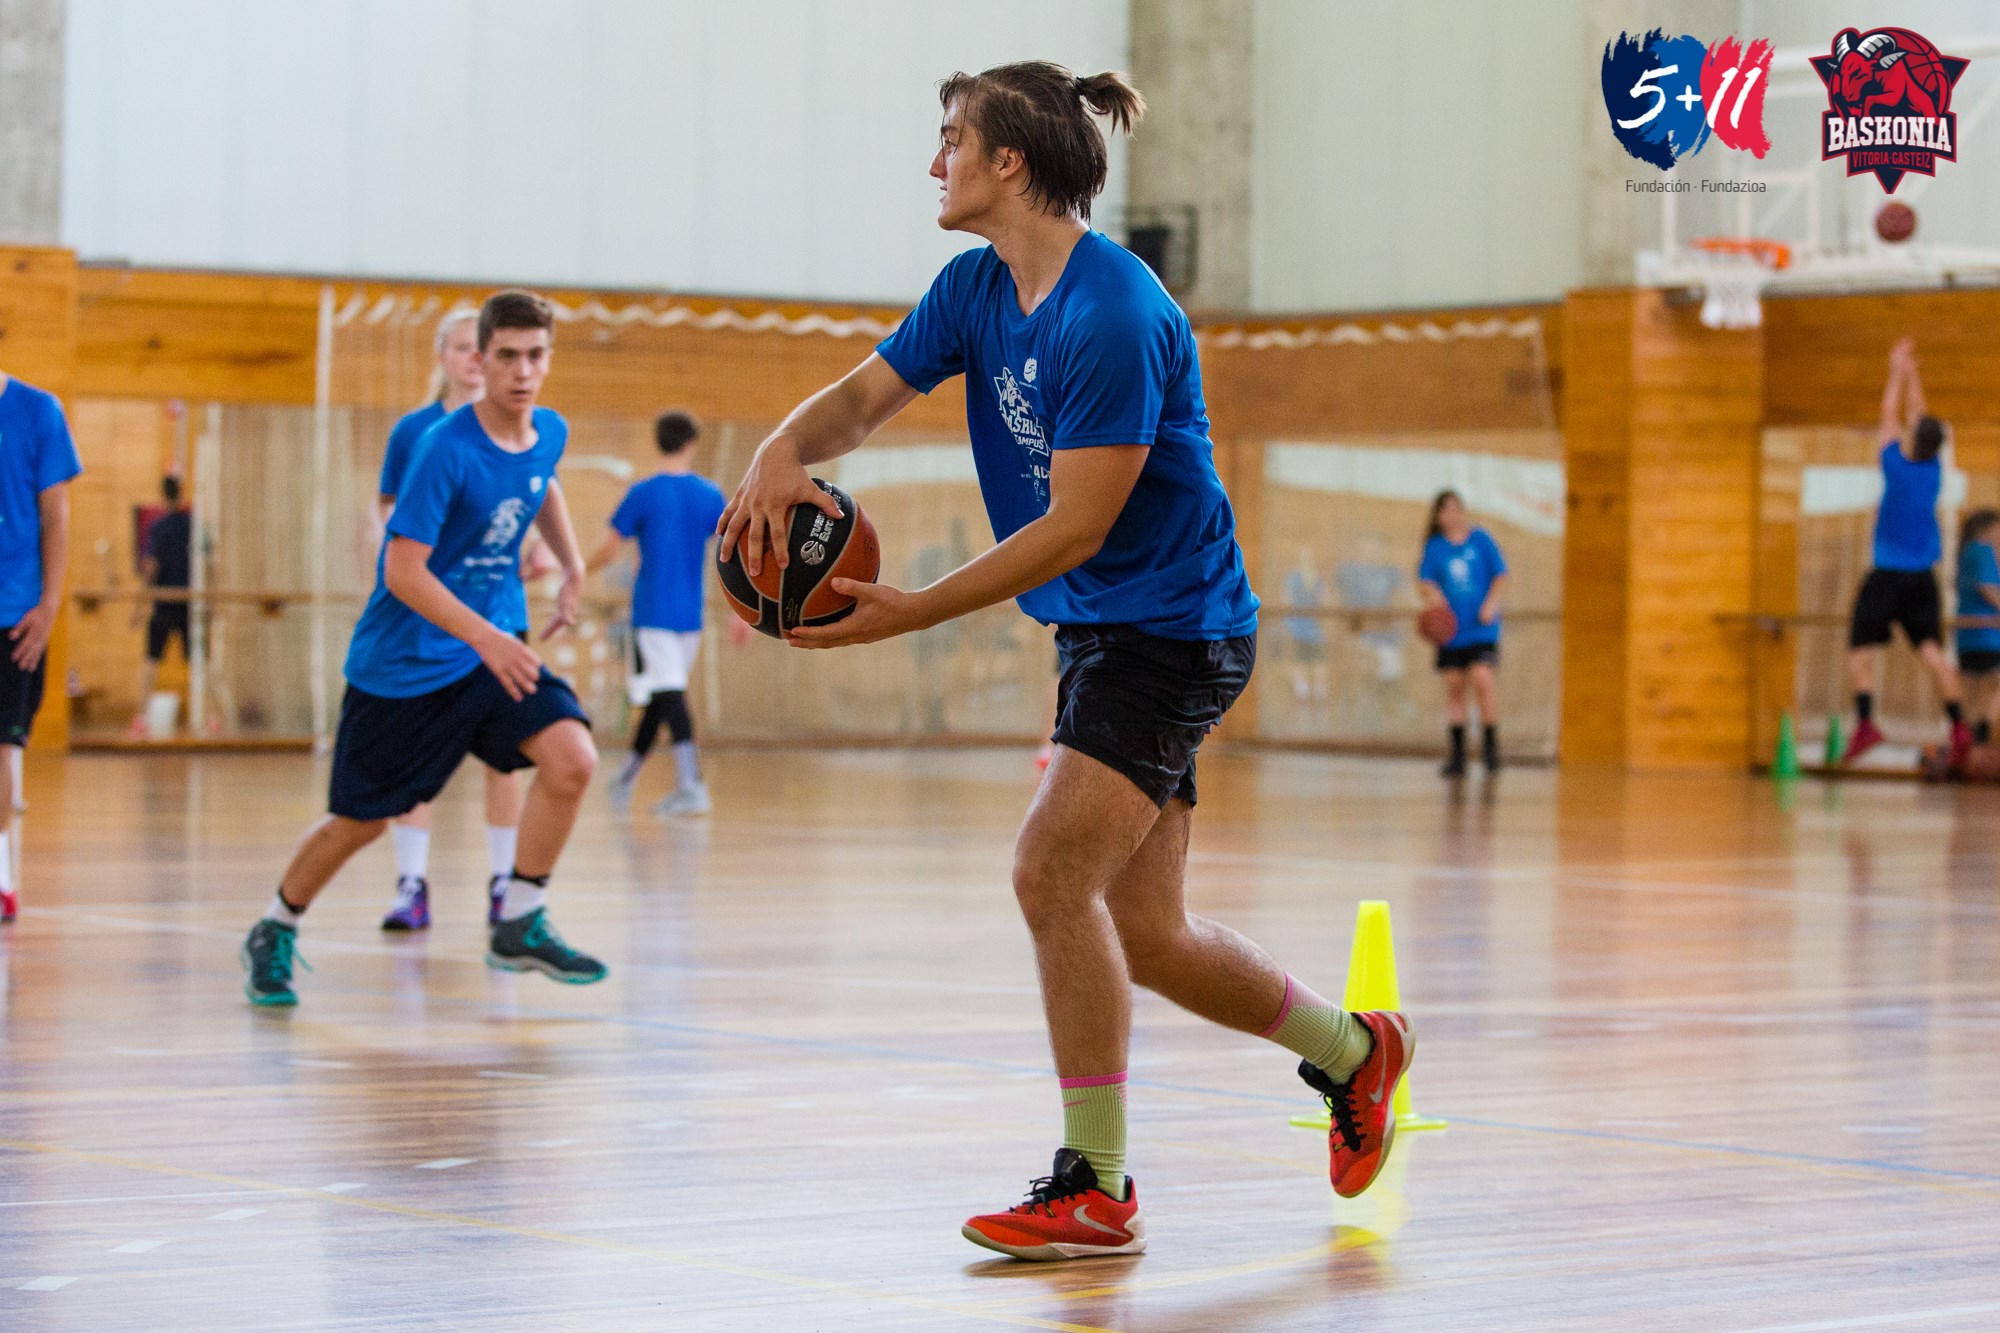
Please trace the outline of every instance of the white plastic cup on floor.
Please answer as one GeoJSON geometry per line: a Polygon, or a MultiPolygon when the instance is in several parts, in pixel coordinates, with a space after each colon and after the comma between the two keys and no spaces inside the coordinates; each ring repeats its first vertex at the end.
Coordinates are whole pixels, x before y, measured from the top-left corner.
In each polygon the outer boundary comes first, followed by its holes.
{"type": "Polygon", "coordinates": [[[160,691],[152,694],[148,699],[145,712],[147,733],[151,739],[170,739],[174,734],[181,700],[178,694],[166,691],[160,691]]]}

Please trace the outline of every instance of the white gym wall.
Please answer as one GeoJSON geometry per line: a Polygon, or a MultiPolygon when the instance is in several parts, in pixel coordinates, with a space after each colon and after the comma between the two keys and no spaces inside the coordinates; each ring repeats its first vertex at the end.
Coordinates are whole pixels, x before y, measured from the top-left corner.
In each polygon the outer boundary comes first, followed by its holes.
{"type": "MultiPolygon", "coordinates": [[[[69,0],[62,239],[85,258],[204,268],[522,281],[833,299],[912,300],[967,239],[935,228],[936,185],[925,174],[936,143],[936,81],[950,72],[1040,55],[1089,71],[1127,63],[1126,0],[838,0],[422,0],[69,0]]],[[[1121,151],[1106,202],[1123,199],[1121,151]]]]}

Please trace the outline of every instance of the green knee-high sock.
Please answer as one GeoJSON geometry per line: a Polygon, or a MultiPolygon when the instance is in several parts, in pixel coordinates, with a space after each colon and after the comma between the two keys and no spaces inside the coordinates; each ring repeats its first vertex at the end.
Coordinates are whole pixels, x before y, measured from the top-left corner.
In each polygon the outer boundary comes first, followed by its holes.
{"type": "Polygon", "coordinates": [[[1365,1025],[1353,1016],[1287,975],[1285,997],[1277,1018],[1260,1035],[1281,1045],[1328,1073],[1336,1082],[1345,1082],[1365,1061],[1372,1050],[1373,1040],[1365,1025]]]}
{"type": "Polygon", "coordinates": [[[1096,1172],[1100,1188],[1114,1199],[1123,1200],[1126,1194],[1126,1074],[1121,1072],[1114,1075],[1060,1079],[1064,1112],[1064,1146],[1080,1152],[1096,1172]]]}

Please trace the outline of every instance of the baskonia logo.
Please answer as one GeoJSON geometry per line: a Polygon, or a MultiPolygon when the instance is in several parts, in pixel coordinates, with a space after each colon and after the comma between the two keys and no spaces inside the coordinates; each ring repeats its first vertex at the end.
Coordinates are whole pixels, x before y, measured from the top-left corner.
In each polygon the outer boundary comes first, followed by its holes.
{"type": "Polygon", "coordinates": [[[1605,47],[1601,68],[1602,89],[1615,136],[1632,156],[1669,171],[1680,158],[1699,152],[1713,136],[1730,149],[1747,151],[1760,160],[1771,146],[1763,125],[1764,99],[1773,53],[1770,42],[1759,39],[1744,47],[1733,36],[1710,47],[1691,36],[1666,37],[1660,28],[1639,36],[1623,33],[1605,47]]]}
{"type": "Polygon", "coordinates": [[[1823,161],[1846,156],[1849,177],[1873,171],[1887,193],[1893,193],[1906,171],[1934,176],[1937,160],[1956,161],[1957,117],[1949,108],[1953,90],[1970,61],[1944,55],[1933,43],[1907,28],[1882,27],[1864,33],[1850,27],[1837,34],[1829,54],[1811,61],[1826,86],[1831,109],[1823,115],[1823,161]]]}

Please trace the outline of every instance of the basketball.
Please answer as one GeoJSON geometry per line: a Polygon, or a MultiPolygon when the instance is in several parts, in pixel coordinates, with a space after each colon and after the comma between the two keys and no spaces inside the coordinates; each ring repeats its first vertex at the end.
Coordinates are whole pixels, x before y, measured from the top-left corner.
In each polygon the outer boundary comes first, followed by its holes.
{"type": "Polygon", "coordinates": [[[1914,209],[1906,203],[1891,201],[1884,204],[1875,215],[1875,228],[1880,240],[1889,243],[1899,243],[1909,240],[1917,229],[1918,220],[1914,209]]]}
{"type": "Polygon", "coordinates": [[[738,616],[760,632],[778,639],[797,627],[836,623],[851,612],[855,599],[835,592],[830,585],[835,576],[873,583],[880,574],[880,547],[874,526],[849,495],[824,480],[813,481],[840,504],[842,517],[835,520],[816,507],[800,504],[791,511],[787,536],[788,566],[780,570],[775,560],[767,560],[760,574],[752,577],[742,563],[740,548],[725,559],[718,555],[717,571],[726,600],[738,616]]]}
{"type": "Polygon", "coordinates": [[[1435,646],[1444,646],[1457,634],[1457,619],[1449,605],[1441,603],[1424,609],[1417,617],[1417,631],[1419,636],[1435,646]]]}

